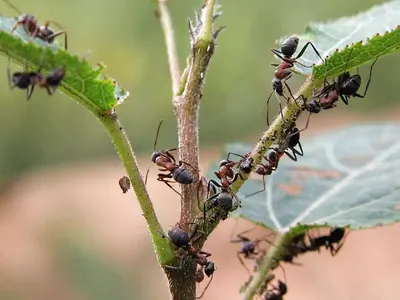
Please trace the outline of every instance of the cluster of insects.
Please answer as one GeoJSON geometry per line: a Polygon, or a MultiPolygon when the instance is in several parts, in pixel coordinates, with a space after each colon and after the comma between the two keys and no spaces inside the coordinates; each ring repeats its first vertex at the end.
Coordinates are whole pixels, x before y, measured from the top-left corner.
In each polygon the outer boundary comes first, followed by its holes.
{"type": "MultiPolygon", "coordinates": [[[[280,246],[282,248],[274,258],[273,270],[280,266],[283,272],[285,281],[277,280],[277,285],[273,285],[272,282],[276,276],[272,273],[268,274],[265,282],[261,286],[258,291],[259,297],[264,300],[282,300],[288,290],[286,282],[286,274],[280,262],[284,262],[299,265],[293,260],[300,255],[310,252],[320,252],[321,248],[329,250],[332,256],[335,256],[343,246],[346,237],[349,231],[346,234],[346,229],[341,227],[331,228],[329,234],[314,236],[311,235],[310,231],[300,233],[293,236],[280,246]]],[[[258,271],[259,260],[266,254],[266,249],[261,247],[261,243],[272,244],[267,238],[270,234],[258,239],[252,239],[244,235],[255,228],[237,234],[236,238],[231,237],[231,243],[240,243],[241,247],[237,254],[238,259],[250,276],[249,280],[243,288],[247,288],[247,285],[258,271]],[[252,272],[246,265],[245,260],[250,261],[253,266],[252,272]]]]}
{"type": "MultiPolygon", "coordinates": [[[[53,94],[61,83],[65,76],[65,69],[62,67],[58,67],[54,69],[46,75],[41,72],[45,57],[45,49],[44,49],[41,63],[36,71],[29,71],[27,63],[22,72],[15,72],[11,75],[10,66],[10,58],[8,61],[7,75],[9,84],[11,89],[18,88],[26,91],[28,101],[33,93],[35,86],[45,89],[49,95],[53,94]]],[[[46,21],[42,26],[33,15],[23,13],[7,0],[2,0],[6,3],[19,14],[14,25],[10,29],[10,33],[13,33],[20,25],[30,38],[30,41],[37,38],[48,44],[54,43],[56,37],[64,35],[64,45],[66,51],[67,49],[67,34],[65,30],[61,30],[56,32],[49,27],[51,23],[61,28],[59,24],[53,21],[46,21]]]]}

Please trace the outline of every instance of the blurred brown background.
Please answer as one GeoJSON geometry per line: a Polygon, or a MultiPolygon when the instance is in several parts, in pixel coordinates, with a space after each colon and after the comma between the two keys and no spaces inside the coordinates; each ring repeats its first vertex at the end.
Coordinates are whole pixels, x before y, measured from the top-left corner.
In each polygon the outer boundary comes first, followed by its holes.
{"type": "MultiPolygon", "coordinates": [[[[158,267],[148,238],[145,224],[133,193],[121,194],[117,181],[124,173],[106,133],[92,116],[61,93],[50,98],[42,91],[36,91],[30,102],[26,103],[24,91],[9,91],[4,70],[0,107],[0,235],[0,299],[166,299],[168,295],[162,272],[158,267]]],[[[224,13],[218,23],[229,27],[222,33],[208,74],[201,111],[200,125],[202,173],[206,172],[209,163],[220,158],[220,150],[226,142],[256,141],[265,126],[264,110],[273,72],[273,59],[269,50],[280,36],[300,33],[310,21],[323,21],[360,12],[381,1],[339,1],[322,3],[316,0],[306,0],[299,3],[254,0],[250,2],[220,1],[224,13]]],[[[56,20],[68,30],[69,46],[72,52],[84,55],[91,48],[90,62],[104,61],[108,67],[105,71],[116,78],[132,94],[117,112],[139,156],[142,170],[148,165],[156,127],[161,118],[165,120],[159,141],[160,149],[176,145],[175,122],[171,107],[171,91],[163,37],[159,24],[154,15],[152,1],[124,0],[98,2],[93,0],[47,1],[14,0],[14,4],[21,10],[34,14],[40,21],[56,20]]],[[[328,253],[306,255],[298,260],[303,266],[285,266],[289,290],[285,299],[344,299],[396,299],[400,291],[397,284],[400,267],[398,260],[400,226],[388,227],[351,233],[339,255],[333,259],[328,253]]],[[[353,123],[373,121],[397,121],[400,110],[397,94],[399,55],[395,54],[379,60],[374,70],[374,77],[367,99],[354,99],[347,108],[340,104],[337,109],[313,117],[305,137],[333,128],[344,128],[353,123]]],[[[239,299],[238,289],[248,276],[236,258],[239,244],[229,244],[229,236],[235,224],[234,220],[225,220],[205,244],[205,250],[210,251],[218,269],[204,299],[239,299]]],[[[166,229],[175,224],[179,214],[179,199],[174,193],[155,180],[156,168],[151,168],[149,190],[162,223],[166,229]]],[[[187,20],[202,1],[188,0],[170,0],[182,66],[188,51],[187,20]]],[[[15,12],[0,0],[1,14],[13,16],[15,12]]],[[[238,231],[253,226],[240,220],[238,231]]],[[[301,82],[301,76],[294,76],[292,83],[294,87],[301,82]]],[[[1,57],[0,68],[5,70],[8,59],[1,57]]],[[[360,74],[365,78],[368,66],[360,67],[360,74]]]]}

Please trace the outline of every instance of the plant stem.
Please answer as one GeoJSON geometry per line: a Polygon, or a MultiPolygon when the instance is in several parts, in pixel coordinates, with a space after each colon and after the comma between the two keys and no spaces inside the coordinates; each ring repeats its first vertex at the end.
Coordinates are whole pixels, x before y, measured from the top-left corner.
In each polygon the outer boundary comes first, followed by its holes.
{"type": "Polygon", "coordinates": [[[110,113],[104,113],[96,116],[105,127],[111,138],[119,155],[121,161],[124,166],[136,195],[147,223],[148,229],[151,235],[153,245],[160,264],[164,265],[169,263],[175,259],[175,254],[168,239],[163,238],[161,234],[163,230],[157,218],[155,211],[144,184],[141,174],[140,175],[138,164],[127,136],[113,109],[110,113]]]}
{"type": "Polygon", "coordinates": [[[279,252],[279,249],[285,238],[285,235],[278,235],[274,241],[271,245],[267,254],[260,263],[257,274],[253,279],[245,293],[243,300],[252,300],[257,291],[260,287],[265,281],[272,267],[275,262],[275,258],[279,252]]]}
{"type": "MultiPolygon", "coordinates": [[[[214,1],[208,1],[202,9],[201,24],[196,24],[196,26],[201,26],[197,36],[192,36],[192,52],[190,66],[188,69],[186,85],[179,102],[175,108],[177,113],[180,155],[180,159],[185,162],[190,164],[194,169],[199,170],[199,148],[198,125],[198,112],[200,101],[202,97],[202,90],[206,71],[214,51],[215,46],[212,29],[214,5],[214,1]]],[[[182,192],[181,205],[181,216],[180,221],[184,228],[193,220],[194,215],[197,210],[197,184],[181,185],[182,192]]],[[[195,172],[194,180],[198,183],[199,177],[198,172],[195,172]]],[[[196,34],[196,30],[192,34],[196,34]]]]}

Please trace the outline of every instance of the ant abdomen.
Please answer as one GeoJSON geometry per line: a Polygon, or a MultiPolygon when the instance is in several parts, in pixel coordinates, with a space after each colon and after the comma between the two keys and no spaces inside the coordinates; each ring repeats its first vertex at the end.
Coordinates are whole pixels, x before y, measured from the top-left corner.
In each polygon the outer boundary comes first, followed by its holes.
{"type": "Polygon", "coordinates": [[[361,84],[361,77],[357,74],[352,76],[345,81],[343,83],[341,89],[341,93],[347,95],[351,95],[355,94],[358,90],[361,84]]]}
{"type": "Polygon", "coordinates": [[[182,184],[189,184],[193,183],[194,179],[192,175],[186,169],[182,168],[176,168],[172,173],[174,180],[182,184]]]}
{"type": "Polygon", "coordinates": [[[26,89],[30,86],[31,82],[31,75],[30,73],[22,72],[17,72],[13,74],[12,79],[13,86],[15,86],[21,89],[26,89]]]}
{"type": "Polygon", "coordinates": [[[190,242],[190,238],[188,234],[188,233],[183,230],[178,226],[174,226],[168,231],[168,235],[172,242],[172,243],[178,247],[186,247],[190,242]]]}
{"type": "Polygon", "coordinates": [[[291,57],[296,51],[298,46],[299,40],[299,38],[295,36],[291,36],[282,43],[281,47],[281,51],[284,56],[286,56],[291,57]]]}
{"type": "Polygon", "coordinates": [[[212,203],[212,206],[216,206],[220,207],[223,211],[228,212],[232,210],[233,202],[232,204],[233,199],[232,195],[228,192],[222,192],[218,195],[217,199],[216,197],[212,203]]]}

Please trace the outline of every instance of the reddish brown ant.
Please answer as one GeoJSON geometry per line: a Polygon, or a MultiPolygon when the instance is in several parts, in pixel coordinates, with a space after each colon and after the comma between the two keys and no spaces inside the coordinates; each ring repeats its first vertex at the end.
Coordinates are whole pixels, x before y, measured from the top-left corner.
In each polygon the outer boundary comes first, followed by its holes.
{"type": "Polygon", "coordinates": [[[247,198],[255,195],[264,191],[265,191],[266,186],[265,185],[265,176],[271,175],[273,171],[277,169],[279,162],[279,161],[284,154],[285,152],[278,151],[274,149],[270,149],[270,151],[264,157],[264,158],[267,162],[266,164],[260,163],[257,167],[254,172],[262,176],[263,176],[263,189],[245,196],[247,198]]]}
{"type": "MultiPolygon", "coordinates": [[[[183,184],[190,184],[194,182],[194,177],[189,171],[182,167],[184,164],[189,166],[196,171],[189,163],[184,162],[180,160],[177,164],[174,156],[169,152],[172,151],[177,150],[177,148],[173,148],[166,150],[155,151],[156,147],[160,129],[163,122],[162,119],[159,124],[157,129],[156,138],[154,143],[153,152],[151,157],[151,161],[161,167],[158,171],[166,172],[170,172],[167,174],[159,173],[157,180],[163,182],[178,194],[181,194],[170,185],[173,181],[167,180],[169,178],[173,178],[177,182],[183,184]]],[[[145,180],[145,184],[147,184],[147,180],[150,167],[149,165],[146,173],[145,180]]]]}
{"type": "MultiPolygon", "coordinates": [[[[323,58],[320,55],[315,46],[311,42],[307,42],[303,47],[299,53],[295,58],[292,57],[296,51],[299,43],[299,38],[295,36],[291,36],[282,43],[280,50],[276,49],[271,49],[271,51],[283,61],[279,64],[271,64],[276,67],[274,74],[275,77],[273,78],[272,83],[273,90],[269,96],[267,102],[268,107],[270,99],[274,92],[279,96],[285,98],[287,102],[289,99],[284,96],[283,91],[283,87],[282,82],[285,82],[292,77],[292,72],[291,68],[294,67],[295,63],[299,64],[305,67],[313,67],[311,66],[306,66],[297,61],[304,53],[308,46],[311,46],[320,59],[324,62],[323,58]]],[[[278,96],[277,98],[279,103],[280,111],[283,120],[282,108],[282,104],[278,96]]],[[[292,93],[289,88],[289,93],[294,100],[292,93]]],[[[268,115],[267,116],[267,121],[269,125],[268,115]]]]}
{"type": "Polygon", "coordinates": [[[41,73],[41,70],[44,59],[44,54],[43,57],[42,62],[39,68],[36,72],[30,71],[29,72],[26,64],[24,72],[14,72],[11,76],[10,65],[10,57],[8,63],[7,73],[9,85],[11,89],[17,88],[22,89],[26,89],[27,95],[27,100],[31,99],[35,86],[37,85],[41,88],[45,88],[49,95],[53,95],[57,88],[61,83],[65,76],[65,71],[63,67],[56,68],[46,76],[41,73]]]}
{"type": "Polygon", "coordinates": [[[24,14],[11,3],[7,0],[2,0],[7,4],[13,9],[20,15],[17,19],[17,22],[11,27],[10,32],[11,34],[15,31],[18,26],[22,26],[28,35],[30,35],[30,40],[31,42],[34,38],[38,38],[49,44],[52,44],[57,36],[64,34],[64,47],[67,51],[67,31],[63,30],[56,32],[49,28],[50,22],[60,28],[63,26],[54,21],[46,21],[44,25],[41,26],[33,15],[24,14]]]}
{"type": "Polygon", "coordinates": [[[267,290],[266,294],[261,298],[264,300],[283,300],[283,296],[287,293],[287,287],[286,283],[285,283],[280,280],[278,280],[278,286],[273,286],[272,289],[267,290]]]}
{"type": "Polygon", "coordinates": [[[238,206],[240,206],[240,200],[238,200],[235,194],[231,191],[230,187],[239,177],[243,179],[240,173],[234,173],[233,168],[237,163],[227,159],[220,162],[220,167],[218,171],[213,173],[220,179],[220,183],[212,179],[208,183],[208,191],[213,191],[213,186],[220,188],[219,192],[214,194],[206,200],[205,200],[203,204],[204,220],[206,219],[206,207],[208,202],[211,202],[208,208],[220,207],[227,214],[222,218],[226,220],[228,213],[237,207],[233,202],[233,198],[237,199],[238,206]]]}

